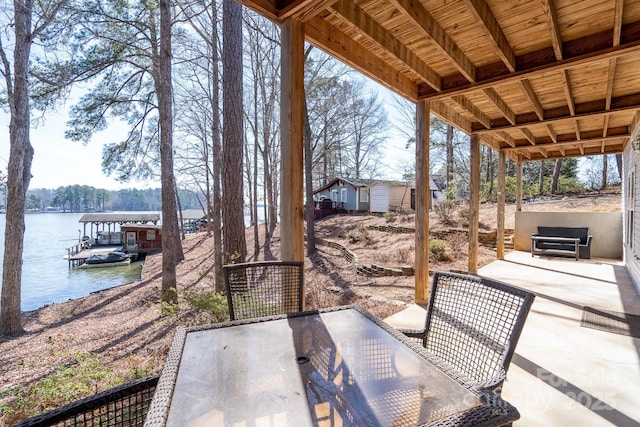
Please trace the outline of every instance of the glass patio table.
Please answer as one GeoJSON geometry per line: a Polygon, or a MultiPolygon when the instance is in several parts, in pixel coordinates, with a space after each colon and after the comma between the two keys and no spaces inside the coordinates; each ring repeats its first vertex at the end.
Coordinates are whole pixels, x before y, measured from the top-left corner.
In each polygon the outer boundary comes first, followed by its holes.
{"type": "Polygon", "coordinates": [[[507,424],[519,418],[519,412],[499,396],[471,385],[457,372],[394,329],[356,305],[331,309],[179,329],[176,333],[145,422],[145,426],[388,426],[490,426],[507,424]]]}

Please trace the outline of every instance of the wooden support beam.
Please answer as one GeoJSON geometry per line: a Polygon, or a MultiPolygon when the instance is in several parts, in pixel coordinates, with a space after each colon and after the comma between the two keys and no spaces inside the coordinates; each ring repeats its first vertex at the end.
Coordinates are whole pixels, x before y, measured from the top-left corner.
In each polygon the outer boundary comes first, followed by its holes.
{"type": "Polygon", "coordinates": [[[569,109],[571,116],[575,115],[575,103],[572,91],[569,74],[569,70],[566,69],[561,72],[562,81],[566,99],[567,101],[567,105],[569,109]]]}
{"type": "Polygon", "coordinates": [[[552,124],[547,124],[546,126],[549,134],[553,142],[556,143],[558,140],[557,134],[553,128],[552,124]]]}
{"type": "Polygon", "coordinates": [[[462,130],[470,134],[471,126],[471,122],[465,117],[461,115],[455,110],[440,100],[439,102],[430,102],[430,109],[431,113],[439,117],[444,121],[452,121],[462,130]]]}
{"type": "Polygon", "coordinates": [[[453,96],[452,100],[458,104],[464,109],[470,113],[477,118],[479,122],[483,124],[487,129],[491,128],[491,119],[484,112],[465,97],[461,95],[453,96]]]}
{"type": "Polygon", "coordinates": [[[468,272],[472,274],[477,274],[478,268],[479,209],[480,201],[480,142],[477,134],[472,134],[470,138],[470,159],[471,163],[470,170],[469,195],[469,239],[468,262],[468,272]]]}
{"type": "Polygon", "coordinates": [[[516,211],[519,212],[522,210],[523,188],[523,163],[520,156],[518,156],[517,166],[516,189],[516,211]]]}
{"type": "Polygon", "coordinates": [[[303,202],[304,198],[303,185],[303,122],[304,100],[304,63],[305,59],[304,50],[304,24],[294,20],[287,20],[281,26],[281,111],[280,115],[281,125],[281,218],[281,259],[289,261],[304,261],[304,215],[303,202]]]}
{"type": "Polygon", "coordinates": [[[610,110],[613,90],[613,86],[615,81],[615,74],[616,68],[617,58],[613,58],[609,60],[609,65],[607,82],[605,100],[605,110],[610,110]]]}
{"type": "Polygon", "coordinates": [[[613,46],[619,46],[621,41],[622,28],[624,3],[624,0],[614,0],[615,2],[614,22],[613,39],[613,46]]]}
{"type": "Polygon", "coordinates": [[[493,88],[486,88],[482,91],[488,99],[500,110],[503,115],[512,125],[516,125],[516,120],[515,113],[497,93],[493,88]]]}
{"type": "MultiPolygon", "coordinates": [[[[555,60],[544,63],[536,62],[521,64],[516,72],[509,73],[501,72],[483,74],[482,78],[478,77],[478,82],[474,84],[469,84],[462,86],[453,83],[449,84],[449,78],[441,91],[437,93],[426,87],[420,87],[419,94],[420,99],[438,100],[460,94],[465,94],[501,84],[507,84],[519,81],[523,79],[532,79],[544,77],[550,73],[561,72],[575,68],[595,64],[614,58],[618,58],[640,51],[640,35],[634,34],[629,37],[630,41],[619,46],[606,48],[595,47],[591,50],[587,49],[577,52],[560,61],[555,60]]],[[[633,29],[640,28],[640,22],[632,24],[633,29]]],[[[610,39],[610,32],[606,32],[601,36],[610,39]]],[[[584,49],[580,39],[574,43],[584,49]]],[[[589,38],[585,38],[585,43],[591,43],[589,38]]],[[[544,51],[540,51],[539,55],[544,55],[544,51]]],[[[538,54],[534,52],[532,56],[538,54]]]]}
{"type": "Polygon", "coordinates": [[[429,208],[428,204],[429,196],[429,158],[430,136],[430,106],[428,101],[419,101],[416,107],[416,179],[415,202],[416,217],[415,222],[416,231],[415,236],[415,303],[422,304],[427,303],[429,292],[429,208]]]}
{"type": "Polygon", "coordinates": [[[530,102],[532,106],[534,111],[538,117],[539,120],[544,120],[544,110],[529,80],[528,79],[524,79],[520,81],[520,83],[522,88],[527,98],[530,102]]]}
{"type": "Polygon", "coordinates": [[[497,206],[497,229],[496,244],[497,260],[504,260],[505,219],[506,188],[506,156],[504,151],[499,151],[498,168],[498,183],[497,206]]]}
{"type": "Polygon", "coordinates": [[[496,133],[496,137],[497,136],[505,141],[509,146],[514,147],[517,145],[515,139],[505,132],[500,132],[496,133]]]}
{"type": "Polygon", "coordinates": [[[607,114],[604,117],[603,121],[604,121],[602,129],[602,134],[603,138],[606,138],[608,135],[608,131],[610,116],[611,115],[607,114]]]}
{"type": "Polygon", "coordinates": [[[575,133],[576,141],[580,141],[581,139],[581,133],[579,120],[575,120],[574,125],[575,129],[575,133]]]}
{"type": "Polygon", "coordinates": [[[491,10],[485,0],[465,0],[467,7],[475,17],[477,23],[481,25],[482,29],[495,46],[500,57],[510,72],[516,72],[516,56],[513,50],[491,10]]]}
{"type": "Polygon", "coordinates": [[[584,103],[576,104],[576,114],[572,116],[566,107],[550,109],[544,111],[545,120],[540,120],[537,115],[532,113],[516,116],[517,125],[512,125],[504,119],[500,118],[496,118],[492,120],[492,129],[487,129],[483,123],[477,122],[472,123],[472,132],[476,132],[482,134],[488,134],[503,130],[523,128],[535,125],[553,124],[570,121],[572,122],[576,119],[594,121],[599,120],[607,114],[640,109],[640,93],[613,98],[611,102],[612,107],[608,110],[604,109],[606,100],[602,99],[584,103]]]}
{"type": "Polygon", "coordinates": [[[543,157],[548,158],[548,152],[542,147],[537,147],[538,151],[542,154],[543,157]]]}
{"type": "Polygon", "coordinates": [[[342,0],[332,5],[331,9],[336,12],[339,16],[351,25],[358,29],[361,33],[377,44],[406,65],[419,75],[424,81],[436,91],[440,91],[442,87],[441,77],[421,59],[396,38],[364,11],[351,1],[342,0]]]}
{"type": "Polygon", "coordinates": [[[306,38],[311,43],[320,47],[328,53],[338,59],[349,64],[357,70],[384,86],[404,96],[408,99],[417,102],[418,98],[418,85],[402,74],[398,72],[384,61],[366,50],[336,27],[331,25],[321,18],[316,17],[305,23],[306,38]],[[358,55],[352,55],[355,51],[358,55]]]}
{"type": "Polygon", "coordinates": [[[465,78],[471,82],[476,82],[476,69],[473,63],[466,57],[462,51],[427,10],[422,3],[417,0],[390,0],[391,3],[401,12],[405,19],[412,23],[416,28],[421,30],[423,35],[432,41],[433,43],[440,51],[456,68],[465,78]]]}
{"type": "Polygon", "coordinates": [[[291,2],[278,12],[278,17],[283,21],[289,19],[295,19],[301,22],[305,22],[320,14],[338,0],[296,0],[291,2]]]}
{"type": "Polygon", "coordinates": [[[546,21],[549,28],[552,44],[557,61],[561,61],[563,57],[562,46],[562,41],[560,32],[554,0],[542,0],[543,8],[547,17],[546,21]]]}
{"type": "Polygon", "coordinates": [[[528,128],[520,128],[519,130],[532,145],[536,145],[536,141],[535,137],[528,128]]]}
{"type": "Polygon", "coordinates": [[[512,155],[512,153],[523,153],[534,148],[537,150],[539,148],[545,149],[547,153],[551,150],[561,150],[582,144],[591,144],[603,141],[606,143],[614,143],[623,141],[629,138],[629,133],[618,135],[610,135],[606,137],[596,136],[585,138],[579,141],[574,139],[568,140],[563,140],[562,142],[546,143],[538,142],[534,147],[527,142],[521,140],[519,144],[516,140],[516,147],[499,147],[500,150],[504,150],[508,155],[512,155]]]}

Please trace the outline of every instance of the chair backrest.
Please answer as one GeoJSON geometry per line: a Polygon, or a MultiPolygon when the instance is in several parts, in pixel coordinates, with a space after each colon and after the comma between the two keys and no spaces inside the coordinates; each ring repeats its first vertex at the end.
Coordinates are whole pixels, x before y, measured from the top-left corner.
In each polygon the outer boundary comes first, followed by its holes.
{"type": "Polygon", "coordinates": [[[446,361],[479,385],[498,391],[504,380],[527,315],[534,299],[534,294],[498,281],[474,276],[440,272],[435,272],[430,292],[423,343],[427,350],[446,361]]]}
{"type": "Polygon", "coordinates": [[[303,274],[304,263],[293,261],[266,261],[224,265],[223,269],[229,312],[231,320],[244,319],[303,311],[303,285],[304,281],[303,274]]]}

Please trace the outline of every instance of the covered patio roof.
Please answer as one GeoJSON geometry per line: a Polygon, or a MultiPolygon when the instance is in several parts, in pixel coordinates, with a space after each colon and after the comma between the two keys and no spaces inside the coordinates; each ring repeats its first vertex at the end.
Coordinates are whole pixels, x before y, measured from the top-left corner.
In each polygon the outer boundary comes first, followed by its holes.
{"type": "Polygon", "coordinates": [[[305,39],[395,92],[414,102],[427,101],[431,112],[465,132],[478,136],[481,142],[517,161],[551,159],[560,157],[622,153],[639,120],[640,93],[640,0],[332,0],[238,0],[279,24],[292,20],[303,23],[305,39]]]}

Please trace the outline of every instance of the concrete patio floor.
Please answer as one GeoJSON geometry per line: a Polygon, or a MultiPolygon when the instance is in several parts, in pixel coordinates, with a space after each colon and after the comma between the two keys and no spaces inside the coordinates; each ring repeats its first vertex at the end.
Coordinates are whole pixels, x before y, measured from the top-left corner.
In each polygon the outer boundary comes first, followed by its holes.
{"type": "MultiPolygon", "coordinates": [[[[598,259],[576,261],[562,258],[533,257],[527,252],[512,251],[505,256],[505,260],[493,262],[479,270],[479,275],[499,280],[530,290],[537,295],[527,320],[508,373],[502,396],[520,410],[521,418],[514,426],[611,426],[640,427],[640,339],[619,334],[581,327],[583,306],[599,309],[640,315],[640,299],[621,261],[598,259]]],[[[385,320],[392,325],[401,328],[418,326],[424,323],[424,309],[416,304],[385,320]]]]}

